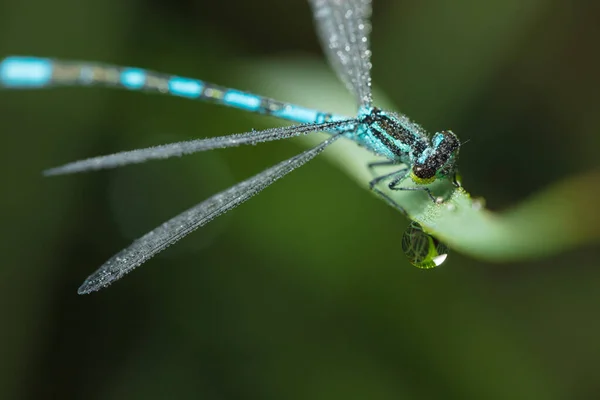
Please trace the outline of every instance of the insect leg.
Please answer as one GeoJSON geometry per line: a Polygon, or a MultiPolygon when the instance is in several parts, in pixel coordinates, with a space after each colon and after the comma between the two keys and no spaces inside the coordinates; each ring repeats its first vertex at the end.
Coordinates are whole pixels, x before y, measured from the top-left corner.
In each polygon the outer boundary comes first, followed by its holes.
{"type": "Polygon", "coordinates": [[[391,160],[387,160],[383,161],[377,161],[368,163],[367,166],[372,177],[374,178],[378,177],[375,170],[378,167],[383,167],[390,166],[398,164],[398,162],[391,160]]]}
{"type": "Polygon", "coordinates": [[[388,187],[392,190],[396,190],[417,191],[423,191],[427,192],[427,193],[434,203],[438,203],[436,199],[431,192],[431,191],[427,186],[407,187],[398,187],[397,185],[401,182],[406,178],[408,174],[404,174],[406,175],[396,177],[389,183],[388,187]]]}
{"type": "Polygon", "coordinates": [[[395,176],[400,175],[400,176],[399,180],[398,178],[394,178],[394,182],[398,179],[398,181],[402,180],[407,177],[408,172],[408,168],[405,167],[401,169],[375,178],[369,182],[369,187],[372,189],[380,182],[395,176]]]}
{"type": "Polygon", "coordinates": [[[390,205],[399,211],[408,218],[410,219],[410,217],[406,210],[395,201],[387,195],[380,190],[376,188],[372,187],[374,188],[371,188],[376,194],[382,198],[390,205]]]}

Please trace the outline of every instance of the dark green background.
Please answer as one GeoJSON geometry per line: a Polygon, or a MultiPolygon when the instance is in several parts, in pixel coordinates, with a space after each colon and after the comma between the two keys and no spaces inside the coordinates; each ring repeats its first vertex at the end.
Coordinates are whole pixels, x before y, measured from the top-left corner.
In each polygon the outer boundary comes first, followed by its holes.
{"type": "MultiPolygon", "coordinates": [[[[78,286],[86,276],[134,238],[198,201],[302,149],[296,142],[286,142],[211,152],[181,159],[75,176],[42,178],[42,169],[81,158],[165,142],[238,132],[265,126],[262,119],[235,110],[179,99],[103,89],[60,89],[45,92],[0,92],[0,169],[3,179],[0,200],[0,398],[187,399],[593,399],[599,394],[600,277],[597,249],[589,247],[543,260],[505,265],[487,264],[456,254],[438,271],[422,271],[409,266],[400,249],[400,237],[408,221],[321,159],[314,160],[245,205],[203,228],[106,291],[85,297],[75,295],[78,286]]],[[[598,166],[600,97],[599,4],[593,1],[542,0],[470,2],[375,0],[373,23],[374,82],[407,114],[431,130],[451,128],[469,142],[462,150],[460,164],[467,190],[486,199],[491,209],[502,210],[553,182],[598,166]]],[[[0,4],[0,55],[27,54],[135,65],[270,94],[241,72],[248,65],[294,59],[324,62],[306,3],[300,0],[161,1],[3,0],[0,4]]]]}

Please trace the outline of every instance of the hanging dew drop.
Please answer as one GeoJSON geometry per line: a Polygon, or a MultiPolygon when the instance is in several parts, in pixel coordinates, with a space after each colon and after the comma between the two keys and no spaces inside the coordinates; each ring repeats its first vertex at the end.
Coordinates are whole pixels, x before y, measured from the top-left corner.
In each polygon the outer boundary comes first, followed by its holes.
{"type": "Polygon", "coordinates": [[[411,264],[418,268],[425,269],[432,269],[442,264],[447,258],[449,251],[448,247],[432,236],[423,231],[422,227],[418,223],[413,221],[407,228],[404,233],[402,239],[402,248],[404,253],[408,258],[411,264]]]}

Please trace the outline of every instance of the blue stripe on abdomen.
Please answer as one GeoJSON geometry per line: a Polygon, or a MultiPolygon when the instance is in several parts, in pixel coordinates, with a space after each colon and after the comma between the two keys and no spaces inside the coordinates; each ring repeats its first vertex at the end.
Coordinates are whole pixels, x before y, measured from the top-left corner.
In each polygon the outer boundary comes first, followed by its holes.
{"type": "Polygon", "coordinates": [[[222,100],[224,104],[230,106],[243,109],[250,111],[257,111],[260,107],[261,101],[261,97],[247,93],[242,92],[235,90],[228,90],[224,95],[222,100]]]}
{"type": "Polygon", "coordinates": [[[178,96],[186,97],[191,98],[198,98],[202,94],[203,86],[203,82],[194,79],[177,77],[174,77],[169,80],[169,90],[171,94],[178,96]]]}
{"type": "Polygon", "coordinates": [[[291,105],[285,105],[282,109],[272,112],[271,116],[272,115],[281,118],[301,123],[315,123],[319,112],[315,110],[309,109],[303,107],[291,105]]]}
{"type": "Polygon", "coordinates": [[[128,89],[135,90],[143,88],[146,81],[147,74],[144,70],[137,68],[127,68],[121,71],[120,81],[123,86],[128,89]]]}
{"type": "Polygon", "coordinates": [[[5,86],[10,87],[42,87],[46,85],[51,81],[53,66],[53,62],[47,59],[32,57],[8,57],[0,63],[0,83],[5,86]]]}

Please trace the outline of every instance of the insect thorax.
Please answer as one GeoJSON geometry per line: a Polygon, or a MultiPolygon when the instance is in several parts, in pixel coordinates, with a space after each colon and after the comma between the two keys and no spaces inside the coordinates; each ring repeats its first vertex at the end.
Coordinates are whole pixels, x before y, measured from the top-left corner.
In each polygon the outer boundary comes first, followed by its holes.
{"type": "Polygon", "coordinates": [[[407,164],[411,169],[411,177],[416,184],[427,184],[432,182],[437,178],[444,178],[453,174],[460,144],[456,135],[451,131],[436,132],[430,140],[425,131],[421,126],[409,120],[406,116],[373,108],[359,110],[359,119],[363,127],[357,134],[356,140],[362,145],[374,152],[397,162],[407,164]]]}
{"type": "Polygon", "coordinates": [[[406,116],[386,111],[376,108],[371,108],[359,111],[359,119],[364,128],[358,134],[357,141],[375,153],[382,155],[392,160],[407,164],[412,165],[421,155],[429,145],[428,139],[425,132],[421,126],[409,120],[406,116]]]}

